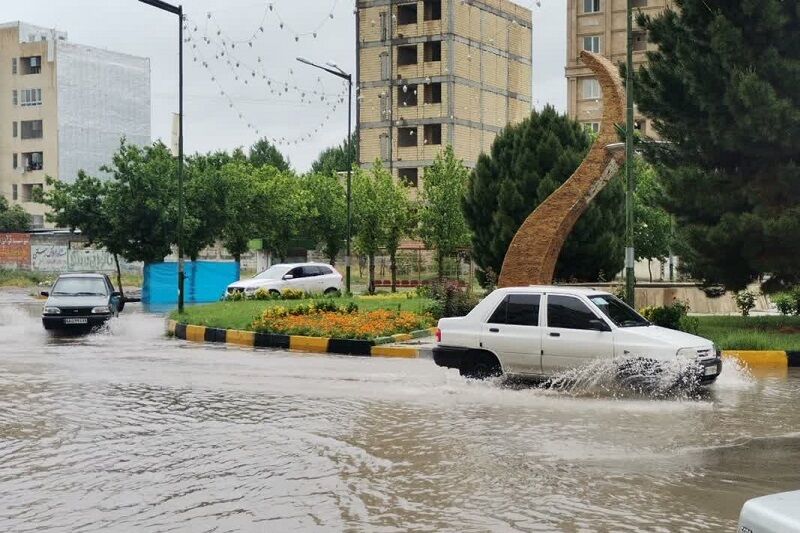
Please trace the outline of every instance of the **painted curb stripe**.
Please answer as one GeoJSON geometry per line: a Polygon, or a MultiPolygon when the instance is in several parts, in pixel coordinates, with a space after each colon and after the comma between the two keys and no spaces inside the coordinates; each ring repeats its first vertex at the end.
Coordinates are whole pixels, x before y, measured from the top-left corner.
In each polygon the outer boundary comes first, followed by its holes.
{"type": "Polygon", "coordinates": [[[788,361],[787,353],[783,351],[759,351],[737,350],[723,351],[723,355],[727,357],[733,357],[745,364],[752,367],[788,367],[788,361]]]}
{"type": "Polygon", "coordinates": [[[337,354],[359,356],[370,356],[374,345],[373,342],[365,340],[339,339],[329,339],[328,348],[328,352],[337,354]]]}
{"type": "Polygon", "coordinates": [[[167,333],[171,335],[175,335],[175,333],[177,322],[174,320],[169,320],[167,323],[167,333]]]}
{"type": "Polygon", "coordinates": [[[396,342],[403,342],[411,340],[414,338],[411,334],[394,334],[396,335],[392,335],[392,339],[396,342]]]}
{"type": "Polygon", "coordinates": [[[787,352],[788,364],[789,367],[800,367],[800,351],[791,351],[787,352]]]}
{"type": "Polygon", "coordinates": [[[205,342],[205,334],[206,328],[205,326],[187,325],[185,331],[185,339],[190,341],[199,342],[205,342]]]}
{"type": "Polygon", "coordinates": [[[177,323],[175,327],[174,333],[177,338],[186,340],[186,328],[187,328],[186,324],[177,323]]]}
{"type": "Polygon", "coordinates": [[[227,330],[223,329],[215,328],[209,328],[207,327],[205,331],[204,341],[208,342],[217,343],[226,343],[227,330]]]}
{"type": "Polygon", "coordinates": [[[242,346],[251,347],[255,346],[255,332],[250,331],[232,330],[227,330],[226,337],[226,343],[242,346]]]}
{"type": "Polygon", "coordinates": [[[370,354],[374,357],[384,357],[407,358],[419,358],[419,349],[410,347],[379,346],[373,346],[370,354]]]}
{"type": "Polygon", "coordinates": [[[290,349],[290,339],[289,335],[260,333],[254,333],[254,346],[259,347],[279,348],[286,349],[290,349]]]}
{"type": "Polygon", "coordinates": [[[317,353],[324,353],[328,351],[329,338],[298,336],[290,336],[290,349],[294,350],[317,353]]]}

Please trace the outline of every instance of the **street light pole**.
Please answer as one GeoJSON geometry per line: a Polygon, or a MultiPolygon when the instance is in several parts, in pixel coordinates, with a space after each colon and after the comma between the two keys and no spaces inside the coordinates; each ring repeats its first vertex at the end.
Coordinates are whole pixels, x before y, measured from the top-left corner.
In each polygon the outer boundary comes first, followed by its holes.
{"type": "Polygon", "coordinates": [[[627,0],[627,22],[626,79],[626,128],[625,151],[626,156],[625,171],[626,185],[625,208],[626,221],[625,232],[625,294],[627,303],[635,309],[635,277],[634,266],[635,262],[634,243],[634,218],[633,211],[635,182],[633,174],[634,158],[633,145],[634,121],[633,104],[634,100],[633,81],[633,43],[632,20],[632,0],[627,0]]]}
{"type": "Polygon", "coordinates": [[[178,16],[179,52],[179,120],[178,143],[178,212],[177,243],[178,265],[178,312],[183,313],[185,300],[184,293],[185,278],[183,248],[183,240],[184,196],[183,183],[184,163],[183,140],[183,105],[184,101],[183,92],[183,14],[182,5],[175,6],[159,0],[138,0],[141,2],[178,16]]]}
{"type": "Polygon", "coordinates": [[[352,223],[352,195],[351,191],[352,171],[352,87],[352,75],[345,72],[334,63],[328,62],[328,67],[316,64],[302,57],[296,57],[297,61],[305,64],[325,71],[347,81],[348,85],[348,132],[346,144],[347,154],[347,172],[346,195],[347,224],[346,243],[345,270],[345,285],[347,294],[351,294],[351,245],[352,223]]]}

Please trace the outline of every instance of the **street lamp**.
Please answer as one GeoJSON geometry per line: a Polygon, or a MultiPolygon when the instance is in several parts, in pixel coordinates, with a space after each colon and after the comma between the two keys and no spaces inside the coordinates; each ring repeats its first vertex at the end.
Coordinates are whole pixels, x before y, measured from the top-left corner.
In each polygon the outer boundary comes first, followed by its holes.
{"type": "Polygon", "coordinates": [[[352,148],[352,135],[351,131],[352,127],[352,75],[345,72],[333,61],[328,61],[325,66],[316,64],[302,57],[296,57],[297,61],[325,71],[338,77],[344,79],[348,82],[348,123],[347,146],[347,173],[346,196],[347,221],[345,265],[346,291],[347,295],[351,293],[351,222],[352,218],[351,199],[352,148]]]}
{"type": "Polygon", "coordinates": [[[635,262],[634,243],[634,219],[633,210],[635,182],[633,174],[634,158],[633,144],[634,122],[633,104],[634,100],[633,81],[633,44],[632,21],[632,8],[633,0],[627,0],[627,29],[626,72],[626,127],[625,150],[626,159],[625,172],[626,186],[625,209],[626,220],[625,235],[625,294],[627,302],[630,306],[635,308],[635,277],[634,266],[635,262]]]}
{"type": "Polygon", "coordinates": [[[178,310],[181,314],[184,309],[184,279],[185,281],[183,250],[183,216],[184,212],[183,169],[184,165],[183,142],[183,23],[183,14],[182,5],[175,6],[159,0],[138,0],[141,2],[178,16],[179,26],[179,119],[178,146],[178,230],[177,243],[178,265],[178,310]]]}

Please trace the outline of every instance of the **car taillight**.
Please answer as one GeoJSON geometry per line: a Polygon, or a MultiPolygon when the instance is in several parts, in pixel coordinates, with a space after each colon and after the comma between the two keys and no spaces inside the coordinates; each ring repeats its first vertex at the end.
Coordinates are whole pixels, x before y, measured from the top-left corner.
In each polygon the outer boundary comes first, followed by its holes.
{"type": "Polygon", "coordinates": [[[437,327],[436,330],[435,334],[436,342],[441,342],[441,336],[442,338],[441,329],[437,327]]]}

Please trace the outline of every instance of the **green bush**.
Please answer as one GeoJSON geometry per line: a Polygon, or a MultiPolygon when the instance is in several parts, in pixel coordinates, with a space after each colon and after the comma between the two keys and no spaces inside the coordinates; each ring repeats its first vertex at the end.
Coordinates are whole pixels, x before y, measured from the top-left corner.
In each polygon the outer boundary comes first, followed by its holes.
{"type": "Polygon", "coordinates": [[[793,310],[794,314],[800,315],[800,285],[793,287],[789,295],[793,303],[793,310]]]}
{"type": "Polygon", "coordinates": [[[477,304],[480,299],[467,293],[459,284],[452,282],[445,283],[432,283],[428,290],[429,297],[434,301],[425,308],[425,312],[429,313],[436,318],[463,316],[469,313],[477,304]]]}
{"type": "Polygon", "coordinates": [[[786,316],[796,312],[796,303],[791,294],[787,293],[781,293],[774,296],[772,300],[775,304],[778,310],[782,315],[786,316]]]}
{"type": "Polygon", "coordinates": [[[695,332],[697,329],[697,323],[689,319],[688,314],[689,308],[688,304],[678,301],[674,301],[671,305],[659,307],[649,307],[642,309],[641,314],[655,325],[671,329],[692,332],[683,328],[693,328],[695,332]]]}
{"type": "Polygon", "coordinates": [[[281,298],[284,300],[297,300],[304,299],[306,296],[305,292],[301,290],[291,289],[285,289],[281,294],[281,298]]]}
{"type": "Polygon", "coordinates": [[[756,295],[751,291],[747,290],[736,292],[735,297],[735,302],[738,308],[740,309],[742,316],[749,316],[750,310],[752,310],[755,306],[756,295]]]}

